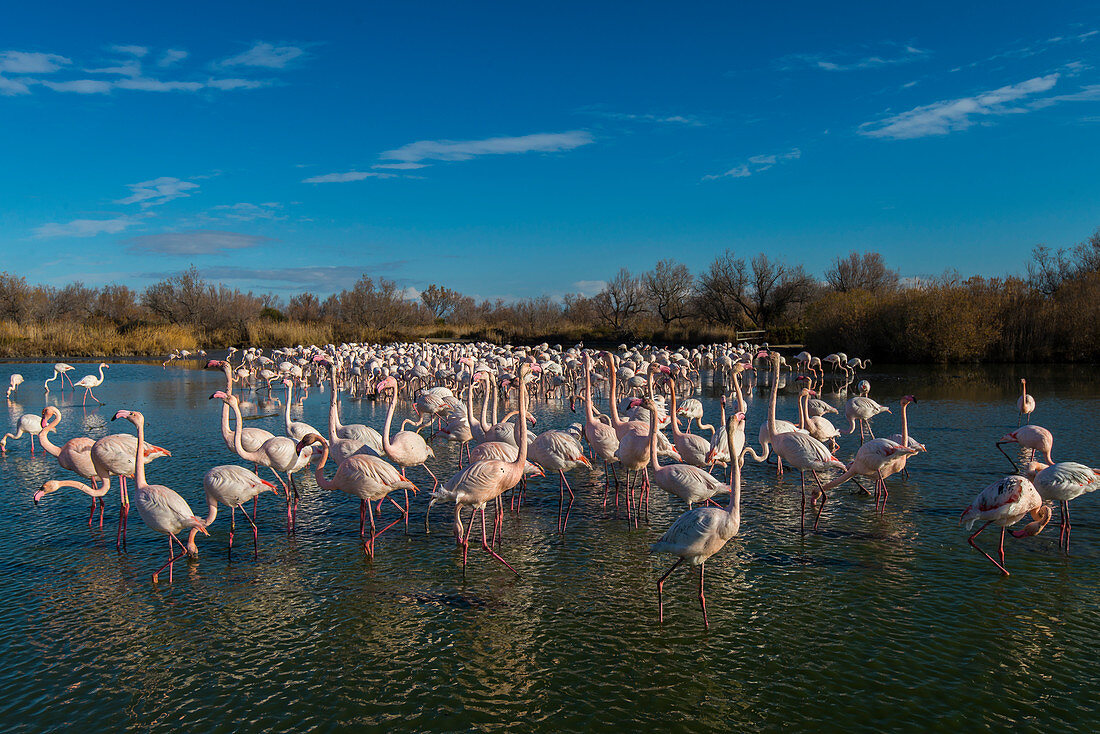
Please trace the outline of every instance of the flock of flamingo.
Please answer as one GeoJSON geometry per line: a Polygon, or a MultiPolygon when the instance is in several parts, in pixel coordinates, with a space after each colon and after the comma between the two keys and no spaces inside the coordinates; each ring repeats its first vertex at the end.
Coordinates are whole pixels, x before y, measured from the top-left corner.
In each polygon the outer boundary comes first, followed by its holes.
{"type": "MultiPolygon", "coordinates": [[[[151,577],[155,584],[166,568],[171,582],[175,561],[198,554],[197,535],[208,535],[222,505],[230,509],[229,554],[233,545],[238,509],[252,530],[254,555],[258,555],[258,499],[269,490],[285,499],[287,532],[295,533],[300,492],[296,475],[311,468],[320,489],[341,491],[360,500],[359,530],[364,551],[373,561],[379,536],[400,522],[408,533],[410,497],[419,491],[406,470],[420,466],[432,480],[424,527],[435,503],[453,504],[453,531],[466,570],[472,534],[480,514],[480,548],[514,574],[520,574],[500,553],[507,492],[511,510],[521,509],[529,478],[556,476],[559,491],[558,530],[565,533],[575,497],[567,473],[603,468],[603,507],[624,505],[628,523],[647,522],[653,485],[687,508],[650,548],[677,558],[656,583],[659,619],[663,621],[663,585],[681,563],[699,567],[698,599],[705,625],[709,626],[704,588],[705,563],[738,534],[741,521],[741,473],[746,456],[763,463],[774,453],[777,474],[794,469],[801,475],[801,534],[806,532],[808,505],[817,531],[831,491],[850,480],[874,499],[875,512],[886,513],[889,477],[908,470],[908,459],[928,450],[909,433],[907,410],[918,402],[911,394],[900,399],[901,433],[876,439],[870,421],[891,409],[870,398],[870,383],[861,379],[843,407],[846,430],[839,430],[827,417],[840,411],[820,397],[828,364],[844,384],[835,391],[842,396],[868,363],[839,353],[817,358],[804,351],[788,360],[775,351],[746,344],[673,349],[620,346],[615,352],[555,347],[514,348],[479,344],[342,344],[263,351],[230,349],[226,359],[208,361],[205,368],[224,372],[225,388],[209,396],[220,403],[220,430],[227,449],[253,469],[233,464],[214,465],[202,478],[208,515],[199,518],[176,490],[147,481],[146,464],[172,453],[147,441],[145,417],[125,408],[112,416],[132,423],[137,432],[112,434],[98,440],[77,436],[58,446],[51,439],[63,416],[55,406],[19,418],[16,430],[0,439],[0,450],[28,433],[32,456],[35,441],[78,479],[50,480],[34,493],[34,503],[63,488],[74,488],[93,498],[89,525],[98,510],[100,527],[112,476],[119,477],[120,507],[116,545],[125,549],[130,478],[138,514],[149,528],[167,537],[169,559],[151,577]],[[237,390],[271,391],[273,382],[285,387],[284,436],[246,426],[237,390]],[[339,392],[388,401],[383,429],[340,422],[339,392]],[[290,418],[291,405],[321,383],[328,383],[329,408],[326,432],[290,418]],[[583,423],[535,434],[537,404],[552,401],[583,405],[583,423]],[[746,396],[757,383],[769,386],[768,413],[758,432],[760,452],[748,444],[745,426],[746,396]],[[723,386],[718,428],[703,423],[704,407],[694,394],[707,368],[723,386]],[[458,466],[445,481],[431,445],[436,438],[458,443],[458,466]],[[776,418],[777,394],[791,383],[798,389],[798,422],[776,418]],[[834,455],[840,437],[858,433],[861,444],[847,466],[834,455]],[[380,528],[376,520],[388,502],[398,516],[380,528]],[[413,415],[392,429],[399,401],[413,415]],[[491,535],[485,509],[493,509],[491,535]],[[258,476],[264,466],[274,482],[258,476]],[[337,469],[326,477],[330,459],[337,469]],[[723,507],[714,499],[729,494],[723,507]],[[606,399],[606,415],[596,406],[606,399]]],[[[1060,546],[1068,555],[1070,532],[1069,501],[1100,486],[1100,471],[1074,462],[1053,462],[1051,431],[1029,422],[995,443],[1013,465],[1014,473],[984,488],[960,516],[969,529],[981,525],[967,540],[1005,575],[1004,540],[1007,529],[1029,515],[1033,519],[1013,536],[1034,536],[1050,522],[1054,502],[1061,510],[1060,546]],[[990,525],[1001,528],[998,559],[976,545],[976,537],[990,525]],[[1013,443],[1031,454],[1022,468],[1001,446],[1013,443]]],[[[44,387],[57,380],[85,390],[82,406],[105,379],[106,363],[74,384],[67,374],[75,368],[59,362],[44,387]]],[[[1021,424],[1037,408],[1024,380],[1017,408],[1021,424]]],[[[24,381],[17,373],[10,378],[9,399],[24,381]]],[[[175,352],[166,362],[201,356],[175,352]]]]}

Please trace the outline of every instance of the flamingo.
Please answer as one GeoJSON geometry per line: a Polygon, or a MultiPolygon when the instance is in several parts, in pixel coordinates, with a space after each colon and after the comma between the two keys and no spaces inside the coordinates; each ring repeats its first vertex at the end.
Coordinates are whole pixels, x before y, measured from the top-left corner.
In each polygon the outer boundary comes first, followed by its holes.
{"type": "Polygon", "coordinates": [[[92,392],[92,388],[99,386],[103,383],[104,379],[103,369],[109,369],[109,365],[101,362],[98,367],[98,377],[93,374],[85,376],[75,383],[74,388],[79,387],[85,388],[85,393],[82,402],[82,406],[86,404],[87,397],[90,395],[99,404],[104,404],[96,398],[92,392]]]}
{"type": "MultiPolygon", "coordinates": [[[[99,478],[91,458],[91,450],[95,443],[93,439],[86,437],[73,438],[60,447],[53,444],[48,437],[49,432],[55,430],[61,419],[61,412],[55,406],[47,406],[41,414],[42,428],[38,436],[41,447],[48,453],[56,458],[62,468],[73,472],[85,479],[96,483],[96,491],[103,490],[101,494],[93,496],[92,512],[89,518],[90,524],[95,512],[97,499],[100,507],[100,524],[102,525],[103,502],[102,497],[110,487],[109,477],[103,477],[104,485],[101,489],[98,485],[99,478]]],[[[73,485],[59,484],[49,491],[44,491],[34,496],[36,504],[47,494],[58,489],[73,485]]]]}
{"type": "Polygon", "coordinates": [[[844,470],[844,466],[821,442],[804,432],[795,431],[783,433],[778,433],[775,417],[780,365],[778,352],[771,352],[772,380],[768,419],[768,425],[772,446],[778,457],[786,461],[800,472],[802,488],[802,505],[800,527],[804,533],[805,507],[805,471],[811,471],[821,495],[813,529],[817,529],[822,512],[828,497],[826,491],[819,478],[817,472],[832,468],[844,470]]]}
{"type": "Polygon", "coordinates": [[[1059,502],[1061,512],[1061,530],[1059,540],[1060,547],[1064,546],[1064,551],[1067,556],[1071,527],[1068,502],[1083,494],[1092,492],[1100,488],[1100,471],[1075,462],[1060,462],[1049,466],[1040,462],[1029,463],[1024,473],[1033,483],[1043,500],[1059,502]]]}
{"type": "MultiPolygon", "coordinates": [[[[127,540],[127,523],[130,505],[128,496],[126,478],[135,476],[134,449],[136,438],[129,434],[112,434],[93,442],[89,454],[96,475],[109,480],[110,475],[118,475],[120,482],[120,505],[119,526],[116,535],[116,548],[125,548],[127,540]]],[[[144,464],[162,456],[171,456],[171,452],[158,446],[144,443],[144,464]]]]}
{"type": "Polygon", "coordinates": [[[1035,410],[1036,404],[1034,397],[1028,394],[1026,384],[1026,379],[1021,378],[1021,395],[1018,399],[1017,406],[1019,414],[1018,425],[1022,422],[1023,418],[1030,418],[1031,413],[1035,410]]]}
{"type": "Polygon", "coordinates": [[[306,423],[291,420],[290,415],[290,409],[292,401],[292,397],[293,381],[287,378],[282,381],[287,390],[286,403],[284,410],[284,418],[285,432],[287,437],[295,441],[299,441],[309,434],[314,434],[318,433],[317,429],[306,423]]]}
{"type": "Polygon", "coordinates": [[[1051,519],[1052,513],[1050,507],[1043,504],[1042,497],[1028,478],[1018,475],[1011,475],[987,486],[961,514],[959,524],[966,523],[966,530],[970,530],[976,522],[983,521],[981,527],[968,538],[968,543],[984,555],[1006,576],[1010,575],[1004,564],[1004,538],[1006,529],[1030,513],[1033,521],[1019,531],[1014,531],[1013,536],[1018,538],[1037,535],[1051,519]],[[1000,563],[976,545],[975,538],[992,523],[1001,527],[1001,535],[999,549],[1000,563]]]}
{"type": "Polygon", "coordinates": [[[646,406],[650,411],[649,460],[653,474],[650,481],[662,489],[686,502],[690,510],[695,503],[708,501],[715,495],[730,491],[727,485],[709,473],[698,467],[687,463],[671,464],[662,467],[658,461],[656,449],[656,411],[652,401],[646,400],[646,406]]]}
{"type": "MultiPolygon", "coordinates": [[[[229,533],[228,553],[231,559],[235,528],[235,510],[240,509],[252,527],[254,539],[254,557],[258,557],[258,529],[254,520],[243,506],[248,501],[257,501],[259,494],[268,489],[277,493],[276,485],[261,479],[253,472],[237,465],[218,465],[208,470],[202,479],[208,508],[208,515],[205,519],[205,529],[213,524],[217,516],[219,502],[231,508],[231,523],[229,533]]],[[[199,531],[197,526],[191,530],[188,544],[193,546],[195,536],[199,531]]]]}
{"type": "Polygon", "coordinates": [[[559,474],[559,532],[565,533],[569,514],[567,509],[563,521],[562,512],[565,490],[570,494],[570,508],[572,507],[575,496],[564,473],[582,465],[591,467],[591,463],[584,455],[584,448],[577,439],[567,432],[558,430],[548,430],[536,437],[529,447],[529,454],[532,460],[546,472],[559,474]]]}
{"type": "MultiPolygon", "coordinates": [[[[330,398],[329,423],[329,434],[330,444],[334,444],[337,438],[354,441],[357,445],[357,449],[367,445],[377,456],[383,455],[383,443],[380,434],[374,429],[362,424],[342,424],[339,415],[339,407],[336,371],[335,363],[323,356],[314,357],[314,362],[322,364],[329,368],[332,387],[330,398]]],[[[333,446],[333,454],[338,454],[333,446]]]]}
{"type": "MultiPolygon", "coordinates": [[[[452,477],[432,494],[440,494],[443,499],[453,498],[455,502],[455,530],[461,532],[461,508],[468,506],[481,513],[482,536],[481,545],[486,552],[518,576],[518,572],[488,544],[484,509],[486,504],[517,485],[521,479],[527,462],[528,447],[527,434],[527,384],[531,379],[532,366],[524,361],[518,368],[519,391],[518,451],[516,460],[511,462],[490,459],[472,463],[452,477]]],[[[470,536],[474,524],[472,515],[470,525],[460,543],[463,548],[463,575],[466,571],[470,536]]]]}
{"type": "Polygon", "coordinates": [[[67,379],[71,387],[75,389],[71,380],[66,373],[76,368],[66,363],[59,362],[54,364],[54,372],[52,377],[47,379],[44,383],[45,392],[49,394],[49,383],[61,377],[62,381],[62,392],[64,389],[64,384],[67,379]]]}
{"type": "MultiPolygon", "coordinates": [[[[517,459],[519,451],[517,447],[505,442],[488,441],[477,444],[468,454],[469,464],[479,461],[490,460],[497,460],[505,462],[512,462],[517,459]]],[[[440,494],[437,488],[431,495],[425,518],[425,531],[429,534],[429,515],[431,507],[436,503],[442,500],[451,500],[455,498],[447,494],[440,494]]],[[[524,466],[522,478],[527,479],[546,476],[543,469],[528,459],[524,466]]]]}
{"type": "Polygon", "coordinates": [[[6,444],[8,437],[18,441],[25,434],[29,434],[29,439],[31,450],[31,455],[34,456],[34,437],[42,431],[42,421],[41,416],[31,413],[21,415],[17,423],[17,430],[15,434],[7,433],[0,439],[0,453],[6,453],[6,444]]]}
{"type": "Polygon", "coordinates": [[[813,390],[805,386],[800,392],[799,400],[800,422],[800,428],[822,443],[828,442],[834,452],[839,448],[836,438],[840,436],[839,430],[826,418],[822,415],[811,415],[808,404],[813,396],[818,394],[813,390]]]}
{"type": "MultiPolygon", "coordinates": [[[[271,432],[258,428],[244,427],[238,424],[242,445],[246,451],[251,452],[257,451],[267,441],[275,436],[271,432]]],[[[230,451],[236,452],[235,445],[234,430],[230,424],[230,415],[231,409],[228,404],[223,404],[220,429],[223,440],[230,451]]],[[[206,364],[207,369],[221,368],[227,380],[226,394],[232,394],[234,379],[231,366],[228,361],[211,360],[206,364]]]]}
{"type": "Polygon", "coordinates": [[[870,434],[872,439],[875,438],[869,422],[872,417],[884,412],[891,412],[889,408],[881,405],[867,396],[859,395],[849,399],[845,406],[845,415],[851,424],[847,434],[854,433],[858,421],[862,444],[865,438],[864,429],[870,434]]]}
{"type": "MultiPolygon", "coordinates": [[[[380,502],[396,489],[417,492],[418,488],[385,460],[368,454],[356,454],[341,461],[331,481],[324,477],[323,470],[328,458],[328,446],[324,438],[315,432],[302,439],[297,446],[299,452],[314,444],[321,444],[321,453],[314,470],[316,482],[320,488],[328,490],[340,490],[360,500],[360,537],[365,538],[365,519],[370,515],[371,537],[363,542],[364,552],[373,560],[375,540],[383,533],[398,522],[399,518],[377,532],[370,503],[375,500],[380,502]]],[[[407,520],[408,511],[390,497],[392,502],[407,520]]]]}
{"type": "MultiPolygon", "coordinates": [[[[669,381],[671,401],[671,425],[673,436],[673,443],[685,464],[701,467],[707,465],[707,454],[710,447],[710,442],[702,436],[681,431],[679,426],[675,377],[669,381]]],[[[655,405],[651,410],[656,410],[655,405]]],[[[652,372],[656,365],[651,368],[652,372]]]]}
{"type": "Polygon", "coordinates": [[[15,373],[10,376],[9,385],[6,396],[10,399],[12,393],[16,391],[19,386],[25,381],[22,375],[18,373],[15,373]]]}
{"type": "Polygon", "coordinates": [[[296,521],[296,508],[298,497],[298,491],[293,479],[293,474],[307,465],[311,454],[302,452],[291,438],[275,436],[265,441],[256,451],[247,451],[242,444],[241,429],[242,420],[237,397],[219,390],[211,395],[210,399],[217,398],[227,402],[236,415],[237,427],[234,433],[234,451],[245,460],[268,467],[283,487],[286,495],[287,505],[288,533],[293,531],[296,521]],[[289,484],[280,477],[279,470],[286,473],[289,484]]]}
{"type": "Polygon", "coordinates": [[[136,497],[135,502],[140,516],[147,526],[155,531],[169,535],[169,561],[151,576],[153,583],[157,583],[159,574],[165,568],[169,568],[169,584],[173,580],[172,575],[174,562],[186,555],[197,556],[198,549],[194,542],[194,534],[190,535],[186,546],[176,537],[179,532],[191,528],[208,535],[205,521],[195,516],[184,499],[174,491],[164,485],[150,485],[146,482],[144,457],[146,453],[143,415],[138,411],[120,410],[112,417],[112,421],[121,417],[132,422],[138,431],[134,457],[136,497]],[[174,555],[174,542],[184,551],[179,555],[174,555]]]}
{"type": "Polygon", "coordinates": [[[1015,461],[1001,448],[1004,443],[1018,443],[1021,447],[1033,449],[1029,461],[1034,461],[1037,453],[1042,452],[1046,464],[1051,465],[1055,463],[1051,457],[1053,438],[1052,433],[1047,429],[1037,425],[1027,424],[1006,435],[996,442],[997,449],[1012,463],[1014,470],[1018,471],[1019,469],[1015,461]]]}
{"type": "MultiPolygon", "coordinates": [[[[726,508],[705,506],[693,508],[682,514],[650,549],[651,553],[668,553],[679,557],[672,567],[656,582],[659,607],[659,622],[663,622],[663,584],[670,574],[686,559],[692,566],[698,565],[700,569],[699,596],[705,627],[709,628],[704,589],[705,562],[724,547],[727,542],[738,533],[740,525],[741,469],[740,462],[731,460],[730,498],[726,508]]],[[[726,427],[728,437],[732,437],[739,428],[738,424],[744,421],[744,413],[735,413],[730,419],[726,427]]],[[[735,457],[736,451],[732,444],[732,439],[728,438],[730,455],[735,457]]]]}
{"type": "MultiPolygon", "coordinates": [[[[38,505],[45,496],[63,488],[69,487],[78,489],[93,499],[92,509],[88,521],[90,527],[93,522],[97,502],[102,502],[101,498],[109,492],[109,484],[102,487],[91,487],[84,483],[74,480],[49,480],[44,483],[39,490],[34,493],[33,498],[34,503],[38,505]]],[[[102,525],[102,510],[101,512],[101,527],[102,525]]]]}
{"type": "Polygon", "coordinates": [[[583,431],[585,437],[595,454],[603,461],[604,467],[605,490],[603,503],[606,508],[607,493],[609,488],[608,473],[609,463],[615,480],[616,490],[616,507],[618,502],[618,483],[617,476],[614,472],[614,465],[619,444],[619,439],[614,428],[596,419],[592,396],[591,373],[591,356],[585,351],[584,356],[585,382],[585,420],[583,431]]]}
{"type": "MultiPolygon", "coordinates": [[[[405,479],[407,467],[422,466],[433,477],[433,491],[439,484],[438,479],[426,464],[427,460],[435,456],[433,450],[419,433],[402,430],[390,436],[391,427],[397,399],[397,383],[394,377],[388,376],[377,387],[375,392],[379,394],[386,389],[393,390],[382,434],[382,445],[387,456],[401,468],[401,476],[405,479]]],[[[407,533],[409,507],[407,490],[405,490],[405,525],[407,533]]]]}

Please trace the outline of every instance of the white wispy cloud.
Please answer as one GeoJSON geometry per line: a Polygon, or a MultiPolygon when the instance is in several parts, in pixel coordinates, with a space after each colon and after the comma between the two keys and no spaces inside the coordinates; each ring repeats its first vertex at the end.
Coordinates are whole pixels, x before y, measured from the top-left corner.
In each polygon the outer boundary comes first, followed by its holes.
{"type": "Polygon", "coordinates": [[[337,183],[358,181],[370,178],[391,178],[396,174],[390,174],[374,172],[368,172],[352,170],[347,172],[326,174],[311,177],[303,179],[303,183],[337,183]]]}
{"type": "Polygon", "coordinates": [[[862,70],[909,63],[924,59],[930,55],[929,51],[910,45],[891,43],[878,44],[878,51],[863,49],[856,51],[841,51],[825,54],[795,54],[783,57],[777,61],[779,68],[787,70],[802,68],[808,68],[829,71],[847,71],[862,70]]]}
{"type": "Polygon", "coordinates": [[[737,165],[722,173],[705,175],[702,180],[713,180],[723,178],[746,178],[767,170],[780,163],[799,159],[801,155],[800,149],[793,148],[786,152],[777,154],[762,154],[749,157],[746,162],[737,165]]]}
{"type": "Polygon", "coordinates": [[[178,91],[197,92],[207,85],[201,82],[185,81],[166,81],[144,77],[131,78],[121,79],[114,83],[115,87],[128,90],[141,91],[167,92],[178,91]]]}
{"type": "Polygon", "coordinates": [[[12,96],[26,94],[30,94],[30,89],[26,83],[18,79],[10,79],[0,75],[0,94],[7,96],[12,96]]]}
{"type": "Polygon", "coordinates": [[[581,113],[609,119],[633,122],[640,122],[698,127],[703,126],[703,122],[694,116],[677,114],[631,113],[610,110],[601,105],[595,105],[579,109],[581,113]]]}
{"type": "Polygon", "coordinates": [[[178,256],[189,255],[217,254],[227,250],[247,249],[268,242],[271,238],[228,231],[199,229],[181,232],[171,232],[130,237],[126,241],[131,251],[178,256]]]}
{"type": "Polygon", "coordinates": [[[56,54],[33,52],[7,51],[0,53],[0,73],[25,74],[32,74],[51,73],[58,71],[61,67],[72,63],[70,59],[56,54]]]}
{"type": "Polygon", "coordinates": [[[167,49],[156,62],[159,67],[166,67],[171,66],[187,58],[189,54],[186,50],[174,49],[167,49]]]}
{"type": "Polygon", "coordinates": [[[215,217],[219,217],[241,221],[251,221],[259,219],[270,220],[279,220],[287,218],[282,213],[282,204],[275,202],[268,202],[257,204],[241,202],[230,205],[219,205],[212,208],[215,217]]]}
{"type": "Polygon", "coordinates": [[[586,297],[592,297],[603,291],[607,284],[605,280],[579,280],[573,283],[574,291],[586,297]]]}
{"type": "Polygon", "coordinates": [[[423,168],[428,166],[428,164],[417,163],[413,162],[403,162],[399,163],[384,163],[371,165],[373,169],[412,170],[423,168]]]}
{"type": "Polygon", "coordinates": [[[110,49],[118,53],[130,55],[140,58],[145,56],[149,53],[149,49],[145,46],[133,45],[111,45],[110,49]]]}
{"type": "Polygon", "coordinates": [[[250,49],[238,55],[226,59],[221,62],[221,66],[246,66],[279,69],[285,68],[290,62],[304,55],[304,49],[294,45],[276,46],[272,43],[262,42],[256,42],[250,49]]]}
{"type": "Polygon", "coordinates": [[[84,238],[104,234],[115,234],[121,232],[137,223],[136,219],[129,217],[118,217],[110,219],[99,220],[87,219],[78,219],[65,223],[49,223],[41,225],[34,230],[34,236],[38,238],[73,237],[84,238]]]}
{"type": "Polygon", "coordinates": [[[1035,107],[1018,104],[1025,98],[1048,91],[1056,85],[1060,77],[1059,72],[1041,76],[972,96],[936,102],[863,124],[859,128],[859,133],[869,137],[896,139],[908,139],[947,134],[954,131],[964,130],[976,124],[980,119],[1008,114],[1019,114],[1035,107]]]}
{"type": "Polygon", "coordinates": [[[198,184],[173,177],[162,177],[152,180],[128,185],[131,191],[131,195],[115,202],[121,204],[133,204],[138,203],[144,208],[161,205],[173,200],[190,196],[193,191],[199,188],[198,184]]]}
{"type": "MultiPolygon", "coordinates": [[[[397,271],[407,264],[409,260],[396,260],[369,264],[329,266],[310,266],[275,268],[256,268],[232,266],[214,266],[200,269],[202,277],[214,280],[250,283],[255,282],[282,284],[284,288],[319,288],[327,290],[336,290],[352,287],[363,273],[380,273],[397,271]]],[[[149,274],[156,278],[165,277],[165,274],[149,274]]]]}
{"type": "Polygon", "coordinates": [[[385,160],[395,160],[405,162],[418,162],[426,160],[453,161],[469,160],[477,156],[539,152],[557,152],[570,150],[595,142],[591,134],[585,131],[570,131],[559,133],[542,133],[511,137],[497,137],[480,140],[457,141],[451,140],[427,140],[414,142],[393,150],[383,152],[380,157],[385,160]]]}
{"type": "Polygon", "coordinates": [[[82,94],[103,94],[110,93],[113,87],[111,83],[100,80],[82,79],[63,81],[64,82],[40,81],[42,85],[54,91],[61,92],[68,92],[82,94]]]}

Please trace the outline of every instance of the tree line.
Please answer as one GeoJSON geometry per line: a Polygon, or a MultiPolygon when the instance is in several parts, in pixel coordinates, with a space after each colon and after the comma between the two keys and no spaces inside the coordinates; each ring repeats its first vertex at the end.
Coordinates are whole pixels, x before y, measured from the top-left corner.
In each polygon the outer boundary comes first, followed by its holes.
{"type": "Polygon", "coordinates": [[[821,278],[812,277],[803,267],[761,252],[748,258],[727,249],[696,274],[674,259],[664,259],[642,274],[622,268],[595,295],[569,294],[559,301],[543,296],[512,301],[475,299],[433,282],[414,299],[395,281],[363,274],[355,284],[323,299],[304,291],[284,301],[274,294],[246,292],[206,281],[194,266],[138,291],[116,284],[95,288],[76,282],[60,288],[30,284],[21,276],[0,272],[0,351],[11,354],[34,348],[25,334],[28,325],[77,324],[120,332],[169,324],[202,346],[259,345],[340,340],[354,341],[428,337],[487,339],[497,341],[604,339],[692,342],[732,339],[737,330],[763,330],[771,343],[799,343],[819,351],[842,350],[893,361],[1095,360],[1100,354],[1100,229],[1071,249],[1034,248],[1023,276],[963,278],[953,271],[932,279],[903,281],[877,251],[836,256],[821,278]]]}

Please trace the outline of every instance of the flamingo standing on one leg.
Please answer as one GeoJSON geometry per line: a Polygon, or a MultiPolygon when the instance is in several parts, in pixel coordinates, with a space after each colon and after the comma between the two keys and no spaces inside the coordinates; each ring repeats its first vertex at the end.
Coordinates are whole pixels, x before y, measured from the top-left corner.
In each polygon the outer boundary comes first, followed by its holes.
{"type": "Polygon", "coordinates": [[[1023,476],[1011,475],[987,486],[961,514],[960,523],[965,523],[969,531],[977,521],[983,521],[981,527],[968,538],[968,543],[984,555],[1006,576],[1010,575],[1004,564],[1004,538],[1006,528],[1014,524],[1029,513],[1034,520],[1023,529],[1012,533],[1014,537],[1034,536],[1040,532],[1051,519],[1052,513],[1050,507],[1043,504],[1042,498],[1030,480],[1023,476]],[[1001,527],[999,551],[1000,563],[976,545],[975,539],[990,523],[1001,527]]]}
{"type": "Polygon", "coordinates": [[[34,456],[34,437],[42,431],[42,421],[41,416],[31,413],[21,415],[17,423],[17,430],[15,434],[7,433],[0,439],[0,453],[6,453],[6,444],[8,437],[14,440],[18,440],[25,434],[29,434],[29,439],[31,450],[31,455],[34,456]]]}
{"type": "Polygon", "coordinates": [[[1061,510],[1061,521],[1059,543],[1068,557],[1069,538],[1071,529],[1069,509],[1069,502],[1079,496],[1100,489],[1100,471],[1076,462],[1060,462],[1049,466],[1039,462],[1030,462],[1024,473],[1034,484],[1041,497],[1045,500],[1058,502],[1061,510]]]}
{"type": "Polygon", "coordinates": [[[105,363],[100,363],[98,369],[98,377],[94,374],[83,376],[73,387],[81,387],[85,388],[85,393],[82,402],[82,406],[86,405],[86,400],[89,395],[100,404],[105,404],[92,394],[92,388],[99,386],[103,383],[104,379],[103,369],[109,369],[109,365],[105,363]]]}
{"type": "Polygon", "coordinates": [[[184,499],[168,487],[161,485],[149,485],[146,481],[144,465],[145,447],[143,414],[135,411],[120,410],[111,419],[124,418],[131,421],[137,429],[137,441],[134,460],[136,470],[134,476],[136,491],[135,503],[139,514],[146,525],[155,531],[169,535],[169,561],[151,576],[153,583],[157,583],[159,574],[165,568],[169,568],[169,581],[171,584],[174,562],[186,555],[197,556],[198,550],[194,542],[194,534],[190,535],[186,547],[176,535],[190,527],[209,536],[205,521],[195,516],[184,499]],[[174,556],[174,543],[179,545],[183,552],[174,556]]]}
{"type": "MultiPolygon", "coordinates": [[[[208,509],[208,515],[204,522],[207,529],[213,524],[217,516],[219,502],[231,508],[231,521],[229,533],[228,553],[231,558],[235,529],[235,511],[240,508],[252,528],[254,539],[254,557],[258,557],[258,529],[254,519],[243,506],[246,502],[256,500],[259,494],[268,489],[277,493],[276,485],[261,479],[253,472],[237,465],[219,465],[208,470],[204,476],[203,483],[208,509]]],[[[193,545],[195,534],[199,532],[197,527],[192,529],[188,544],[193,545]]]]}
{"type": "MultiPolygon", "coordinates": [[[[673,565],[657,582],[659,609],[659,622],[663,622],[663,584],[670,574],[685,560],[700,567],[699,600],[703,615],[705,627],[709,627],[704,589],[705,562],[724,547],[727,542],[738,533],[740,525],[741,463],[735,460],[731,464],[730,499],[726,508],[706,506],[693,508],[682,514],[650,549],[651,553],[668,553],[680,557],[673,565]]],[[[737,455],[731,438],[744,420],[744,413],[735,413],[730,419],[726,427],[731,457],[737,455]]]]}
{"type": "Polygon", "coordinates": [[[1035,410],[1036,404],[1034,397],[1028,394],[1026,384],[1026,379],[1021,377],[1021,395],[1018,399],[1017,406],[1019,414],[1018,425],[1021,424],[1023,419],[1030,419],[1031,413],[1035,410]]]}

